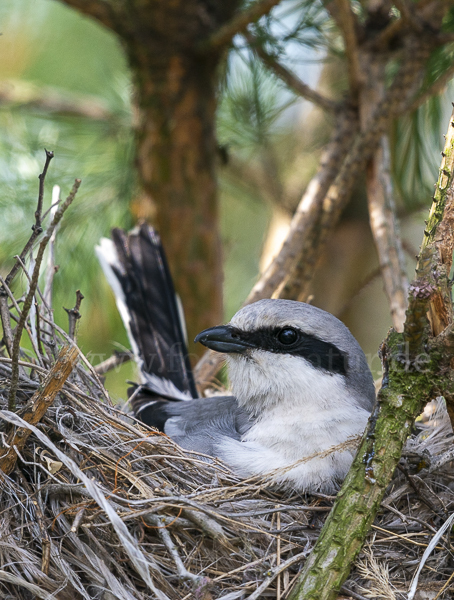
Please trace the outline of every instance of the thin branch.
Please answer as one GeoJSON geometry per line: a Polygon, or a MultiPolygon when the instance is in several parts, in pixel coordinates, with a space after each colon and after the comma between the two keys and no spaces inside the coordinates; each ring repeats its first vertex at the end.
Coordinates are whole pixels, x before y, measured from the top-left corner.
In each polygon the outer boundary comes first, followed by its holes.
{"type": "Polygon", "coordinates": [[[17,106],[40,110],[48,113],[73,116],[102,121],[109,121],[114,118],[114,114],[108,109],[106,105],[97,98],[81,95],[72,95],[64,94],[54,88],[46,86],[36,86],[27,82],[9,81],[0,82],[0,105],[5,106],[17,106]]]}
{"type": "Polygon", "coordinates": [[[71,527],[71,532],[73,533],[77,533],[78,529],[82,522],[86,509],[87,508],[83,507],[82,508],[78,510],[74,519],[73,523],[71,527]]]}
{"type": "Polygon", "coordinates": [[[356,18],[352,10],[350,0],[335,0],[326,7],[332,6],[331,13],[341,31],[344,41],[348,67],[349,89],[352,97],[356,98],[360,86],[361,72],[359,59],[358,44],[356,29],[357,25],[356,18]]]}
{"type": "MultiPolygon", "coordinates": [[[[20,260],[25,261],[26,257],[32,248],[35,241],[42,232],[41,219],[42,209],[43,191],[45,176],[47,172],[49,164],[55,154],[46,150],[46,159],[43,171],[39,176],[39,191],[37,209],[35,212],[35,223],[32,227],[32,233],[24,248],[19,256],[20,260]]],[[[13,280],[20,268],[20,262],[17,258],[16,261],[8,275],[6,276],[5,281],[6,285],[10,287],[13,280]]]]}
{"type": "Polygon", "coordinates": [[[107,0],[60,0],[65,4],[79,11],[84,14],[94,18],[100,22],[105,26],[111,29],[115,30],[117,19],[122,18],[119,10],[120,6],[120,2],[111,2],[107,0]]]}
{"type": "Polygon", "coordinates": [[[116,351],[112,356],[100,363],[94,367],[94,371],[99,375],[103,375],[121,365],[133,359],[133,355],[130,351],[118,352],[116,351]]]}
{"type": "MultiPolygon", "coordinates": [[[[18,323],[22,312],[19,305],[10,289],[6,284],[2,277],[0,276],[1,289],[5,290],[7,297],[11,300],[12,304],[18,315],[17,317],[9,313],[10,318],[11,318],[18,323]]],[[[30,329],[27,323],[25,323],[25,328],[35,352],[36,356],[39,357],[38,350],[36,346],[34,338],[30,329]]],[[[12,333],[13,337],[14,339],[14,333],[12,333]]]]}
{"type": "Polygon", "coordinates": [[[178,575],[181,579],[190,581],[200,587],[205,588],[210,584],[210,580],[206,577],[201,576],[191,573],[185,568],[184,564],[179,555],[177,549],[172,540],[169,532],[164,523],[162,523],[160,528],[159,526],[157,530],[160,537],[167,549],[176,567],[178,575]]]}
{"type": "Polygon", "coordinates": [[[13,338],[13,334],[11,325],[11,321],[8,303],[8,293],[3,284],[0,288],[0,315],[3,331],[3,339],[8,353],[10,357],[12,356],[13,338]]]}
{"type": "Polygon", "coordinates": [[[19,371],[18,359],[19,361],[20,344],[22,332],[25,326],[27,317],[37,288],[40,269],[46,247],[56,226],[57,226],[66,210],[71,205],[80,186],[81,180],[76,179],[72,189],[68,197],[55,214],[39,246],[36,261],[31,280],[29,291],[25,299],[17,327],[16,327],[12,351],[12,371],[8,403],[9,410],[14,411],[16,404],[16,395],[18,383],[19,371]]]}
{"type": "Polygon", "coordinates": [[[260,585],[251,595],[247,597],[247,600],[259,600],[262,596],[263,592],[267,589],[276,577],[281,573],[294,564],[299,562],[309,554],[310,550],[308,549],[290,558],[278,565],[274,569],[270,569],[269,574],[263,581],[260,585]]]}
{"type": "Polygon", "coordinates": [[[298,95],[328,112],[334,113],[338,110],[340,105],[336,102],[325,97],[313,89],[302,81],[293,73],[283,65],[275,58],[266,52],[258,39],[249,32],[245,31],[243,35],[256,53],[271,71],[278,77],[291,89],[298,95]]]}
{"type": "MultiPolygon", "coordinates": [[[[52,305],[53,283],[54,276],[58,269],[55,265],[55,244],[56,236],[58,229],[58,225],[54,230],[49,241],[47,263],[45,270],[45,284],[43,294],[43,302],[47,309],[49,317],[52,318],[52,305]]],[[[54,185],[52,192],[52,202],[50,210],[51,218],[54,216],[60,202],[60,186],[54,185]]],[[[55,338],[53,328],[44,325],[43,331],[55,338]]]]}
{"type": "Polygon", "coordinates": [[[225,24],[221,27],[210,37],[206,40],[202,41],[199,47],[200,51],[210,51],[221,48],[228,45],[236,34],[243,33],[246,29],[248,25],[259,20],[263,16],[269,13],[281,0],[258,0],[243,11],[234,16],[231,21],[225,24]]]}
{"type": "MultiPolygon", "coordinates": [[[[42,360],[44,353],[42,352],[41,343],[39,337],[39,332],[40,328],[39,321],[40,320],[38,312],[39,308],[35,297],[31,310],[32,314],[35,314],[36,320],[36,330],[34,333],[32,321],[30,329],[28,327],[26,322],[25,327],[32,343],[35,354],[39,360],[41,366],[43,366],[42,360]]],[[[18,260],[26,278],[31,286],[31,277],[25,265],[19,256],[15,256],[16,260],[18,260]]],[[[20,316],[21,312],[18,305],[17,305],[14,297],[10,291],[10,297],[15,306],[16,310],[20,316]]],[[[31,258],[30,263],[30,270],[34,262],[31,258]]]]}
{"type": "Polygon", "coordinates": [[[397,331],[402,332],[407,304],[408,282],[406,273],[405,258],[402,245],[393,194],[390,166],[391,159],[388,138],[383,135],[380,145],[368,166],[366,179],[370,224],[379,259],[384,285],[385,292],[387,296],[394,327],[397,331]]]}
{"type": "Polygon", "coordinates": [[[75,339],[75,334],[77,321],[81,318],[80,309],[81,303],[84,297],[80,290],[76,290],[76,302],[74,307],[70,309],[63,307],[66,312],[67,312],[69,321],[69,329],[68,333],[69,337],[73,340],[75,339]]]}
{"type": "Polygon", "coordinates": [[[41,220],[43,204],[44,191],[44,187],[45,179],[50,162],[54,158],[54,153],[45,149],[46,159],[43,171],[39,176],[39,188],[38,203],[37,208],[35,212],[35,224],[32,230],[38,229],[40,234],[42,231],[42,225],[41,220]]]}
{"type": "Polygon", "coordinates": [[[42,213],[45,179],[50,162],[54,156],[53,152],[45,150],[46,156],[44,167],[42,172],[39,176],[39,189],[37,205],[35,213],[35,222],[32,228],[32,233],[20,255],[16,257],[16,261],[11,270],[0,287],[0,315],[4,336],[5,343],[9,356],[12,357],[14,350],[14,342],[8,306],[9,288],[21,266],[23,265],[27,255],[31,251],[36,240],[42,234],[42,213]]]}

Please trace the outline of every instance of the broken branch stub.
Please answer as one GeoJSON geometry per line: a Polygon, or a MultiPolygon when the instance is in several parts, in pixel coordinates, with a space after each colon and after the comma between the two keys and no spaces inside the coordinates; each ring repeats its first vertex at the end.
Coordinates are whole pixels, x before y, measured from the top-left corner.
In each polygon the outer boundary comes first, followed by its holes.
{"type": "MultiPolygon", "coordinates": [[[[39,422],[53,402],[57,394],[62,388],[75,365],[79,356],[79,352],[77,346],[65,346],[61,351],[58,357],[57,361],[49,372],[41,387],[37,390],[28,403],[20,413],[21,418],[33,425],[39,422]]],[[[20,452],[23,448],[31,432],[27,429],[23,428],[18,428],[10,433],[7,442],[7,449],[0,458],[0,470],[7,475],[13,470],[17,459],[17,455],[15,448],[20,452]]]]}

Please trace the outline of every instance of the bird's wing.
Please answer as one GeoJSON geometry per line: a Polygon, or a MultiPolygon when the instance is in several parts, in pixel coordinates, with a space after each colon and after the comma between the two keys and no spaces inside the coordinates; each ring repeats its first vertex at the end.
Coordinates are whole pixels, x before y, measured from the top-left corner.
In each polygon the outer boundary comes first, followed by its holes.
{"type": "MultiPolygon", "coordinates": [[[[197,394],[189,361],[184,332],[184,324],[159,236],[150,226],[143,224],[128,234],[119,229],[112,230],[112,241],[104,238],[96,249],[99,260],[109,283],[114,291],[118,308],[128,333],[131,344],[142,375],[142,381],[156,396],[185,400],[196,398],[197,394]]],[[[136,397],[136,411],[141,407],[136,397]]]]}
{"type": "Polygon", "coordinates": [[[223,439],[227,438],[239,441],[252,425],[247,414],[240,408],[235,397],[216,396],[208,398],[200,398],[185,402],[162,401],[158,402],[153,401],[141,411],[140,417],[146,423],[159,429],[168,435],[183,448],[214,456],[219,456],[218,448],[223,439]]]}

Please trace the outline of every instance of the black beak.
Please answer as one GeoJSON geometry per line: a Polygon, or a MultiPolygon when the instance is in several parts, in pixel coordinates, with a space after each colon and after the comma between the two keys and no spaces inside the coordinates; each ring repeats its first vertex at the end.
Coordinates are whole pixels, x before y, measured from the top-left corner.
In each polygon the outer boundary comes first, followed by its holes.
{"type": "Polygon", "coordinates": [[[205,346],[213,350],[224,353],[245,353],[247,349],[253,347],[251,344],[240,338],[240,332],[229,326],[222,325],[204,330],[196,336],[194,341],[195,343],[199,342],[205,346]]]}

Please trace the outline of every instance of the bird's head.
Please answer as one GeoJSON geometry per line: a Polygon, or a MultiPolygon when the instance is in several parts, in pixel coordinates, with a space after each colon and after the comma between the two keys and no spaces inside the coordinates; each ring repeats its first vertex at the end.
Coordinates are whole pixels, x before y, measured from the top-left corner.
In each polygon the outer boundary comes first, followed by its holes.
{"type": "Polygon", "coordinates": [[[232,390],[241,405],[256,413],[281,401],[316,404],[327,410],[332,402],[344,402],[370,409],[374,399],[373,379],[364,354],[358,343],[344,324],[331,314],[305,303],[287,300],[262,300],[245,307],[238,311],[227,325],[210,328],[198,334],[195,340],[212,349],[226,354],[232,390]]]}

